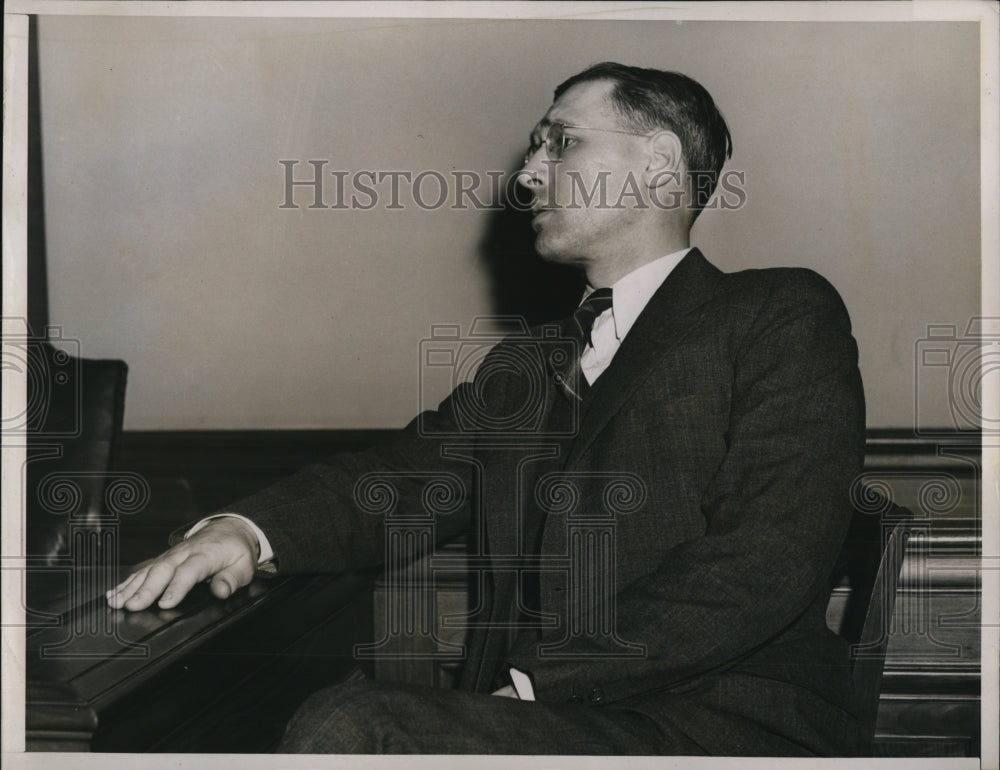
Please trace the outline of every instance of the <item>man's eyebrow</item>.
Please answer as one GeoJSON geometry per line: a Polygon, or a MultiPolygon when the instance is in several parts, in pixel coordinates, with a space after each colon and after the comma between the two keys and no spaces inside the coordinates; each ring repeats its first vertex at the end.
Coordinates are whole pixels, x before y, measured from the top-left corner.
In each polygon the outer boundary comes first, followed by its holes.
{"type": "Polygon", "coordinates": [[[543,129],[548,127],[553,123],[547,118],[543,118],[534,126],[530,133],[531,136],[534,136],[539,133],[543,129]]]}
{"type": "Polygon", "coordinates": [[[563,123],[559,120],[553,120],[547,117],[543,117],[533,128],[529,135],[532,138],[540,134],[543,129],[546,129],[556,123],[563,123]]]}

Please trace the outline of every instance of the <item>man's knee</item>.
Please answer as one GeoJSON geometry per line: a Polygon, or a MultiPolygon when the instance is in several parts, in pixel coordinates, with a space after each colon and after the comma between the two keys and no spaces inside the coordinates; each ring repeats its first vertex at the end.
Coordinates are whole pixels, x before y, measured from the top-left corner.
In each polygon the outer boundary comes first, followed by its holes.
{"type": "Polygon", "coordinates": [[[279,749],[279,753],[378,753],[383,751],[393,727],[387,693],[372,682],[357,679],[318,691],[309,696],[297,710],[290,721],[279,749]]]}

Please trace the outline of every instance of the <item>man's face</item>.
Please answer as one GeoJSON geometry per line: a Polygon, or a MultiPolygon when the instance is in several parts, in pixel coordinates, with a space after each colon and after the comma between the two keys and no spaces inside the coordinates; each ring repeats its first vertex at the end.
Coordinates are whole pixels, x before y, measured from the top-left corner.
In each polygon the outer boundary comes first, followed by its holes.
{"type": "Polygon", "coordinates": [[[585,267],[616,258],[616,252],[629,248],[631,226],[635,222],[642,182],[642,172],[647,156],[645,137],[616,132],[624,129],[610,101],[613,83],[607,80],[576,84],[554,102],[532,133],[532,145],[547,137],[552,123],[565,124],[566,146],[559,161],[551,158],[544,145],[529,157],[518,182],[533,195],[532,225],[536,232],[536,251],[547,260],[585,267]],[[575,125],[595,129],[614,129],[602,131],[570,128],[575,125]]]}

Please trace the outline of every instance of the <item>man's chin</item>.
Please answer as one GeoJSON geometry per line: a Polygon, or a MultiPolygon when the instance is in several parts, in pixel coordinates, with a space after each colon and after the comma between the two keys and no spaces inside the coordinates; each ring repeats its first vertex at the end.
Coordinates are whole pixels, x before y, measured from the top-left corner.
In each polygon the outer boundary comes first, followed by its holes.
{"type": "Polygon", "coordinates": [[[536,239],[535,250],[543,261],[558,264],[573,264],[573,259],[561,251],[541,247],[536,239]]]}
{"type": "Polygon", "coordinates": [[[583,269],[586,263],[576,255],[559,249],[540,249],[536,241],[535,250],[543,261],[551,264],[562,265],[569,267],[579,268],[583,269]]]}
{"type": "Polygon", "coordinates": [[[535,240],[535,250],[542,259],[549,262],[560,263],[567,263],[573,261],[567,249],[561,248],[557,240],[551,234],[547,234],[544,230],[537,233],[535,240]]]}

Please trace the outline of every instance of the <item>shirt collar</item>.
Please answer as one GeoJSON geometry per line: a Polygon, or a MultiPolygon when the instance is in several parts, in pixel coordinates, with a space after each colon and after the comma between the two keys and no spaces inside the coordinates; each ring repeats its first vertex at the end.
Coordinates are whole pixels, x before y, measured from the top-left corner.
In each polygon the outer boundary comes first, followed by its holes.
{"type": "MultiPolygon", "coordinates": [[[[613,285],[612,304],[616,338],[620,341],[625,337],[652,296],[676,266],[692,248],[689,247],[672,253],[647,263],[624,276],[613,285]]],[[[584,299],[596,289],[588,285],[584,294],[584,299]]]]}

